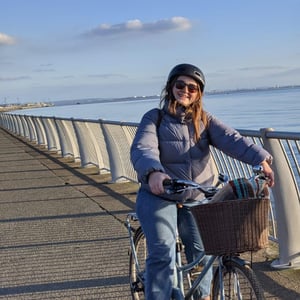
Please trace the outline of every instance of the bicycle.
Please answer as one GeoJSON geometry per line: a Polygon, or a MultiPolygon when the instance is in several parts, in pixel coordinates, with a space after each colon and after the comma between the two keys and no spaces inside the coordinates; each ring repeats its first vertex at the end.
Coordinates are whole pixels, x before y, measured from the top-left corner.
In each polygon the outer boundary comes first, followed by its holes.
{"type": "MultiPolygon", "coordinates": [[[[192,299],[201,281],[210,267],[214,266],[214,273],[212,283],[212,299],[244,299],[254,299],[261,300],[265,299],[263,290],[251,267],[251,262],[244,260],[239,256],[241,252],[254,251],[266,247],[268,242],[268,218],[270,201],[268,191],[266,187],[267,179],[262,172],[262,167],[253,167],[254,176],[249,179],[241,178],[229,182],[226,175],[220,174],[218,185],[206,187],[191,181],[174,179],[164,182],[166,192],[170,194],[179,193],[188,189],[197,189],[204,193],[205,197],[203,201],[179,205],[189,205],[199,228],[204,245],[205,251],[201,256],[191,263],[183,263],[183,245],[178,235],[176,239],[176,257],[177,287],[173,288],[172,299],[192,299]],[[240,201],[222,199],[222,194],[225,189],[233,190],[232,185],[236,185],[236,197],[243,195],[248,197],[240,201]],[[202,260],[205,254],[212,255],[200,273],[197,267],[202,260]],[[246,187],[252,182],[257,188],[250,196],[246,187]],[[228,226],[230,230],[235,232],[234,236],[229,232],[224,232],[224,221],[233,223],[228,226]],[[229,211],[232,219],[227,221],[229,211]],[[223,187],[218,188],[219,183],[224,183],[223,187]],[[217,229],[215,226],[218,220],[220,225],[217,229]],[[256,229],[252,226],[255,221],[256,229]]],[[[134,231],[130,221],[139,221],[137,216],[134,212],[127,215],[126,226],[128,230],[130,243],[129,258],[129,265],[130,287],[133,300],[144,300],[145,262],[147,255],[146,239],[140,226],[134,231]]],[[[228,197],[227,190],[224,197],[228,197]]]]}

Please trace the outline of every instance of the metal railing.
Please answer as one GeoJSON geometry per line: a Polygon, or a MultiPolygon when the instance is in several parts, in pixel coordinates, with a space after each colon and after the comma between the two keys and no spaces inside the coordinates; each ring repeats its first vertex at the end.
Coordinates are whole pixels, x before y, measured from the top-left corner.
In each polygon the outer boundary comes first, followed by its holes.
{"type": "MultiPolygon", "coordinates": [[[[137,129],[138,123],[77,119],[70,119],[40,116],[30,116],[6,113],[1,113],[0,118],[0,126],[5,129],[51,151],[55,151],[63,157],[70,157],[79,162],[82,167],[96,166],[101,174],[110,172],[112,182],[132,181],[137,183],[137,177],[130,160],[130,148],[137,129]]],[[[300,228],[300,198],[299,194],[300,178],[300,133],[282,132],[277,132],[272,129],[261,129],[260,131],[246,130],[237,130],[244,136],[267,149],[274,157],[273,169],[275,174],[276,182],[271,194],[272,199],[271,219],[272,223],[271,240],[279,242],[280,258],[273,266],[285,267],[289,265],[298,265],[298,259],[300,255],[300,242],[296,228],[300,228]],[[288,232],[288,242],[286,237],[288,232]]],[[[229,178],[249,177],[253,174],[250,166],[232,158],[212,147],[211,152],[217,171],[229,174],[229,178]]]]}

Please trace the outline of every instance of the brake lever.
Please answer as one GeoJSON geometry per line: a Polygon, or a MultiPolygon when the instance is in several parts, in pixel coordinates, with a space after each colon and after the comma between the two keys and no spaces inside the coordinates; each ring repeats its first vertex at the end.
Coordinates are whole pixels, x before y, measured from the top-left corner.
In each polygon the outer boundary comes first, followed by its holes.
{"type": "Polygon", "coordinates": [[[187,186],[185,182],[179,179],[166,179],[163,181],[163,185],[166,193],[169,194],[177,194],[181,193],[187,189],[187,186]]]}
{"type": "Polygon", "coordinates": [[[216,187],[213,187],[209,188],[206,190],[204,192],[205,197],[209,199],[210,198],[211,198],[215,195],[218,190],[218,188],[216,187]]]}

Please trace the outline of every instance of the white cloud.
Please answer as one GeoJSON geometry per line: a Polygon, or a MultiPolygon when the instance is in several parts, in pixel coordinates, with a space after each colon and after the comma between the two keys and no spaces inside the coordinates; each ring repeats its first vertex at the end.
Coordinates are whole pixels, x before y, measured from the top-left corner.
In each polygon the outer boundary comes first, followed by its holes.
{"type": "Polygon", "coordinates": [[[142,29],[143,25],[141,21],[137,19],[135,20],[131,20],[125,23],[125,27],[129,30],[135,30],[142,29]]]}
{"type": "Polygon", "coordinates": [[[16,43],[16,42],[15,38],[14,38],[10,36],[0,32],[0,46],[5,45],[12,45],[16,43]]]}
{"type": "Polygon", "coordinates": [[[92,29],[88,31],[83,34],[84,37],[91,37],[112,36],[138,32],[141,33],[157,33],[171,31],[182,31],[187,30],[191,28],[191,22],[187,18],[181,17],[172,17],[174,18],[158,20],[154,22],[144,23],[140,20],[136,19],[134,20],[130,20],[124,23],[116,24],[112,25],[106,24],[102,24],[97,27],[92,29]]]}

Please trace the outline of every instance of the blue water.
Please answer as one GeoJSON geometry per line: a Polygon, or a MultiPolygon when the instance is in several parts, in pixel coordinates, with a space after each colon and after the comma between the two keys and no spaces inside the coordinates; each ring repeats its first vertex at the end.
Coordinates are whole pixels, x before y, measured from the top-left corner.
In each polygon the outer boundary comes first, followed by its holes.
{"type": "MultiPolygon", "coordinates": [[[[300,132],[300,88],[264,90],[254,91],[217,94],[207,94],[204,98],[204,106],[206,110],[210,112],[229,125],[238,129],[247,129],[258,130],[261,128],[272,128],[277,131],[283,131],[300,132]]],[[[67,118],[92,119],[95,120],[99,119],[115,121],[134,122],[139,122],[143,114],[148,110],[154,107],[158,107],[159,102],[159,98],[155,99],[136,99],[128,101],[119,101],[107,103],[101,103],[73,105],[58,106],[18,111],[21,114],[43,116],[51,116],[67,118]]]]}

